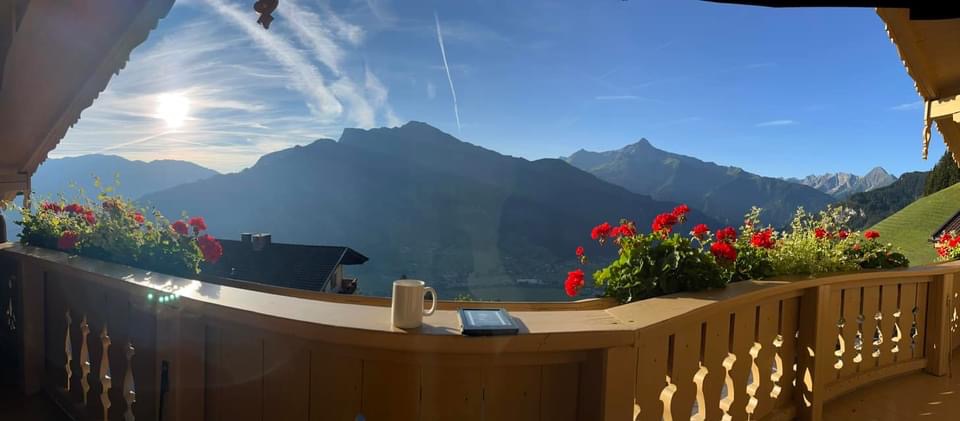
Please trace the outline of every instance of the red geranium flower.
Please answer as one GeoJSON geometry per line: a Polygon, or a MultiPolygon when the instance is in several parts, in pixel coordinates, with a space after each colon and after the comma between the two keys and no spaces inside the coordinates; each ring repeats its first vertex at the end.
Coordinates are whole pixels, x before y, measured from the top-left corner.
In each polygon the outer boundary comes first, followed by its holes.
{"type": "Polygon", "coordinates": [[[584,247],[580,246],[578,246],[575,251],[577,257],[583,257],[585,252],[584,247]]]}
{"type": "Polygon", "coordinates": [[[41,210],[55,212],[55,213],[59,213],[63,211],[63,207],[57,203],[45,202],[41,204],[41,210]]]}
{"type": "Polygon", "coordinates": [[[636,234],[636,231],[632,223],[626,222],[619,226],[612,229],[610,236],[632,236],[636,234]]]}
{"type": "Polygon", "coordinates": [[[663,213],[656,216],[651,225],[652,231],[657,232],[663,232],[667,233],[671,232],[674,225],[678,223],[678,218],[676,214],[670,213],[663,213]]]}
{"type": "Polygon", "coordinates": [[[197,243],[203,255],[204,260],[209,263],[216,263],[223,254],[222,244],[209,234],[206,234],[197,238],[197,243]]]}
{"type": "Polygon", "coordinates": [[[136,212],[133,217],[135,221],[139,223],[139,224],[143,224],[145,220],[144,216],[140,212],[136,212]]]}
{"type": "Polygon", "coordinates": [[[864,236],[868,239],[873,240],[880,237],[880,233],[876,231],[872,230],[869,230],[865,232],[864,236]]]}
{"type": "Polygon", "coordinates": [[[737,251],[733,245],[727,242],[721,241],[712,243],[710,250],[713,255],[719,260],[723,262],[734,262],[737,257],[737,251]]]}
{"type": "Polygon", "coordinates": [[[188,223],[193,229],[195,234],[199,234],[202,230],[203,231],[207,229],[204,219],[201,217],[192,217],[188,223]]]}
{"type": "Polygon", "coordinates": [[[825,229],[818,227],[816,227],[814,232],[817,239],[822,239],[828,237],[828,233],[825,229]]]}
{"type": "Polygon", "coordinates": [[[731,227],[725,227],[725,228],[718,230],[716,234],[718,240],[722,242],[725,241],[735,241],[737,238],[737,233],[735,229],[731,227]]]}
{"type": "Polygon", "coordinates": [[[81,205],[74,203],[69,205],[68,205],[63,208],[65,211],[74,214],[82,214],[86,212],[86,209],[81,205]]]}
{"type": "Polygon", "coordinates": [[[678,218],[680,218],[689,213],[690,209],[686,204],[681,204],[677,206],[676,206],[672,212],[672,214],[678,218]]]}
{"type": "Polygon", "coordinates": [[[93,225],[96,223],[96,218],[93,212],[88,210],[83,215],[84,219],[88,224],[93,225]]]}
{"type": "Polygon", "coordinates": [[[709,229],[707,225],[702,223],[693,227],[693,230],[691,231],[691,235],[701,240],[703,240],[709,232],[709,229]]]}
{"type": "Polygon", "coordinates": [[[188,230],[187,224],[182,221],[175,221],[171,226],[173,230],[177,233],[181,235],[188,235],[189,231],[188,230]]]}
{"type": "Polygon", "coordinates": [[[842,240],[848,238],[849,234],[847,231],[840,229],[837,233],[837,237],[841,239],[842,240]]]}
{"type": "Polygon", "coordinates": [[[948,254],[948,249],[945,247],[938,247],[937,250],[938,255],[941,257],[946,257],[948,254]]]}
{"type": "Polygon", "coordinates": [[[610,224],[605,222],[593,228],[591,232],[591,238],[595,240],[601,240],[606,238],[610,235],[612,228],[610,224]]]}
{"type": "Polygon", "coordinates": [[[579,292],[579,290],[583,288],[584,284],[584,274],[581,269],[577,269],[577,270],[569,272],[566,280],[564,285],[566,294],[571,297],[576,296],[579,292]]]}
{"type": "Polygon", "coordinates": [[[58,248],[62,250],[71,250],[75,248],[79,240],[79,236],[76,232],[70,231],[64,231],[58,241],[58,248]]]}
{"type": "Polygon", "coordinates": [[[775,244],[775,240],[772,238],[773,230],[768,228],[762,231],[753,234],[751,239],[751,243],[754,247],[761,248],[769,249],[773,248],[775,244]]]}

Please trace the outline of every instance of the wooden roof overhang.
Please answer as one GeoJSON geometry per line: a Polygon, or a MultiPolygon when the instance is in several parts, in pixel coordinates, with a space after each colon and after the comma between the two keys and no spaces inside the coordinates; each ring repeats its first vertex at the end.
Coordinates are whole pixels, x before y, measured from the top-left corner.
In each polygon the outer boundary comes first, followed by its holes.
{"type": "Polygon", "coordinates": [[[922,157],[926,159],[932,123],[935,123],[955,161],[960,165],[960,3],[953,1],[889,0],[706,0],[711,2],[744,4],[773,7],[877,7],[877,12],[886,25],[888,35],[896,47],[909,75],[914,79],[916,89],[923,101],[924,115],[922,137],[922,157]]]}
{"type": "Polygon", "coordinates": [[[144,41],[149,33],[172,7],[174,0],[108,0],[86,1],[38,0],[12,0],[0,2],[0,88],[0,199],[10,199],[18,193],[29,191],[30,177],[81,114],[106,87],[111,77],[124,67],[132,49],[144,41]]]}

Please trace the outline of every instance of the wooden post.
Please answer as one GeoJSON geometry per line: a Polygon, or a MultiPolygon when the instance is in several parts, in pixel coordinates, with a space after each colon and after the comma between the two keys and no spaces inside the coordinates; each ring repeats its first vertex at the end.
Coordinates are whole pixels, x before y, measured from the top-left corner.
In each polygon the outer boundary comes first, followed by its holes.
{"type": "Polygon", "coordinates": [[[45,312],[44,301],[45,272],[38,262],[29,259],[19,258],[18,263],[21,269],[20,288],[20,300],[22,319],[19,326],[20,330],[22,365],[22,392],[29,395],[39,392],[43,389],[45,362],[45,347],[44,316],[45,312]]]}
{"type": "Polygon", "coordinates": [[[617,347],[604,350],[603,355],[602,406],[602,420],[627,420],[633,418],[635,387],[637,383],[637,349],[633,347],[617,347]]]}
{"type": "Polygon", "coordinates": [[[797,408],[797,419],[804,421],[822,421],[826,380],[826,375],[831,369],[832,347],[831,338],[836,332],[836,321],[829,321],[831,289],[830,285],[822,285],[814,288],[807,289],[801,299],[799,334],[797,350],[797,380],[795,393],[797,408]]]}
{"type": "Polygon", "coordinates": [[[925,371],[936,376],[943,376],[949,373],[950,353],[950,326],[953,306],[952,293],[954,289],[954,274],[951,273],[936,277],[930,284],[928,296],[928,316],[926,322],[927,333],[925,351],[926,349],[927,364],[925,371]]]}

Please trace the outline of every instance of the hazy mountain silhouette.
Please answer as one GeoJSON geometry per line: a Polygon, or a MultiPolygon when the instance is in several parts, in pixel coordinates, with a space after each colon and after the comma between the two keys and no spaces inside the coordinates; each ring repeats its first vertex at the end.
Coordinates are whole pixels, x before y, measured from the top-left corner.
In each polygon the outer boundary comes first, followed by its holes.
{"type": "MultiPolygon", "coordinates": [[[[511,298],[558,298],[562,293],[560,282],[576,266],[573,250],[579,245],[587,246],[588,252],[599,260],[598,253],[615,253],[615,248],[590,246],[589,229],[601,221],[615,222],[622,217],[634,218],[643,230],[656,213],[671,210],[675,203],[660,202],[605,182],[558,159],[528,160],[510,157],[461,141],[424,123],[411,122],[401,127],[366,130],[345,129],[339,141],[325,139],[263,156],[254,166],[234,174],[221,175],[145,196],[145,202],[154,203],[166,214],[188,213],[204,216],[215,235],[232,238],[243,232],[271,232],[275,241],[350,246],[370,257],[370,261],[352,272],[361,276],[361,290],[369,294],[388,294],[390,283],[403,274],[440,286],[442,296],[470,291],[475,296],[490,297],[482,288],[510,289],[511,298]],[[550,285],[543,288],[516,288],[516,279],[538,279],[550,285]]],[[[714,220],[694,211],[690,219],[715,224],[714,220]]]]}
{"type": "MultiPolygon", "coordinates": [[[[216,175],[217,172],[190,162],[173,160],[158,160],[149,162],[130,160],[117,156],[93,154],[74,157],[51,159],[44,162],[32,178],[32,188],[35,198],[40,199],[50,198],[56,200],[61,193],[68,199],[76,198],[81,188],[88,197],[95,197],[98,191],[94,185],[94,177],[100,177],[104,185],[115,187],[115,193],[135,199],[145,194],[216,175]],[[114,183],[119,179],[119,184],[114,183]]],[[[6,212],[10,238],[15,239],[19,229],[12,221],[20,219],[16,212],[6,212]]]]}
{"type": "Polygon", "coordinates": [[[813,188],[779,179],[752,174],[736,167],[724,166],[683,155],[675,154],[656,148],[645,138],[621,149],[603,152],[593,152],[581,150],[568,157],[566,161],[607,181],[624,187],[634,192],[648,195],[657,200],[682,201],[726,223],[736,225],[741,223],[744,215],[753,205],[764,208],[763,221],[778,226],[786,224],[798,206],[802,206],[808,210],[819,210],[836,199],[813,188]]]}

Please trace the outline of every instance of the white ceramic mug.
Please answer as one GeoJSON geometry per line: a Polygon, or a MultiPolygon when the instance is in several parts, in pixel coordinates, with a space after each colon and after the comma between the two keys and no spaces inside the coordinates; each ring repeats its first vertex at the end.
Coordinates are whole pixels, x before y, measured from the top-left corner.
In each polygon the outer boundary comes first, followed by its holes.
{"type": "Polygon", "coordinates": [[[427,287],[424,281],[403,279],[405,280],[398,280],[393,283],[392,305],[392,323],[394,327],[407,329],[419,327],[422,323],[423,317],[431,315],[435,312],[437,304],[437,293],[433,288],[427,287]],[[424,310],[424,298],[425,292],[430,292],[432,299],[432,305],[429,310],[424,310]]]}

